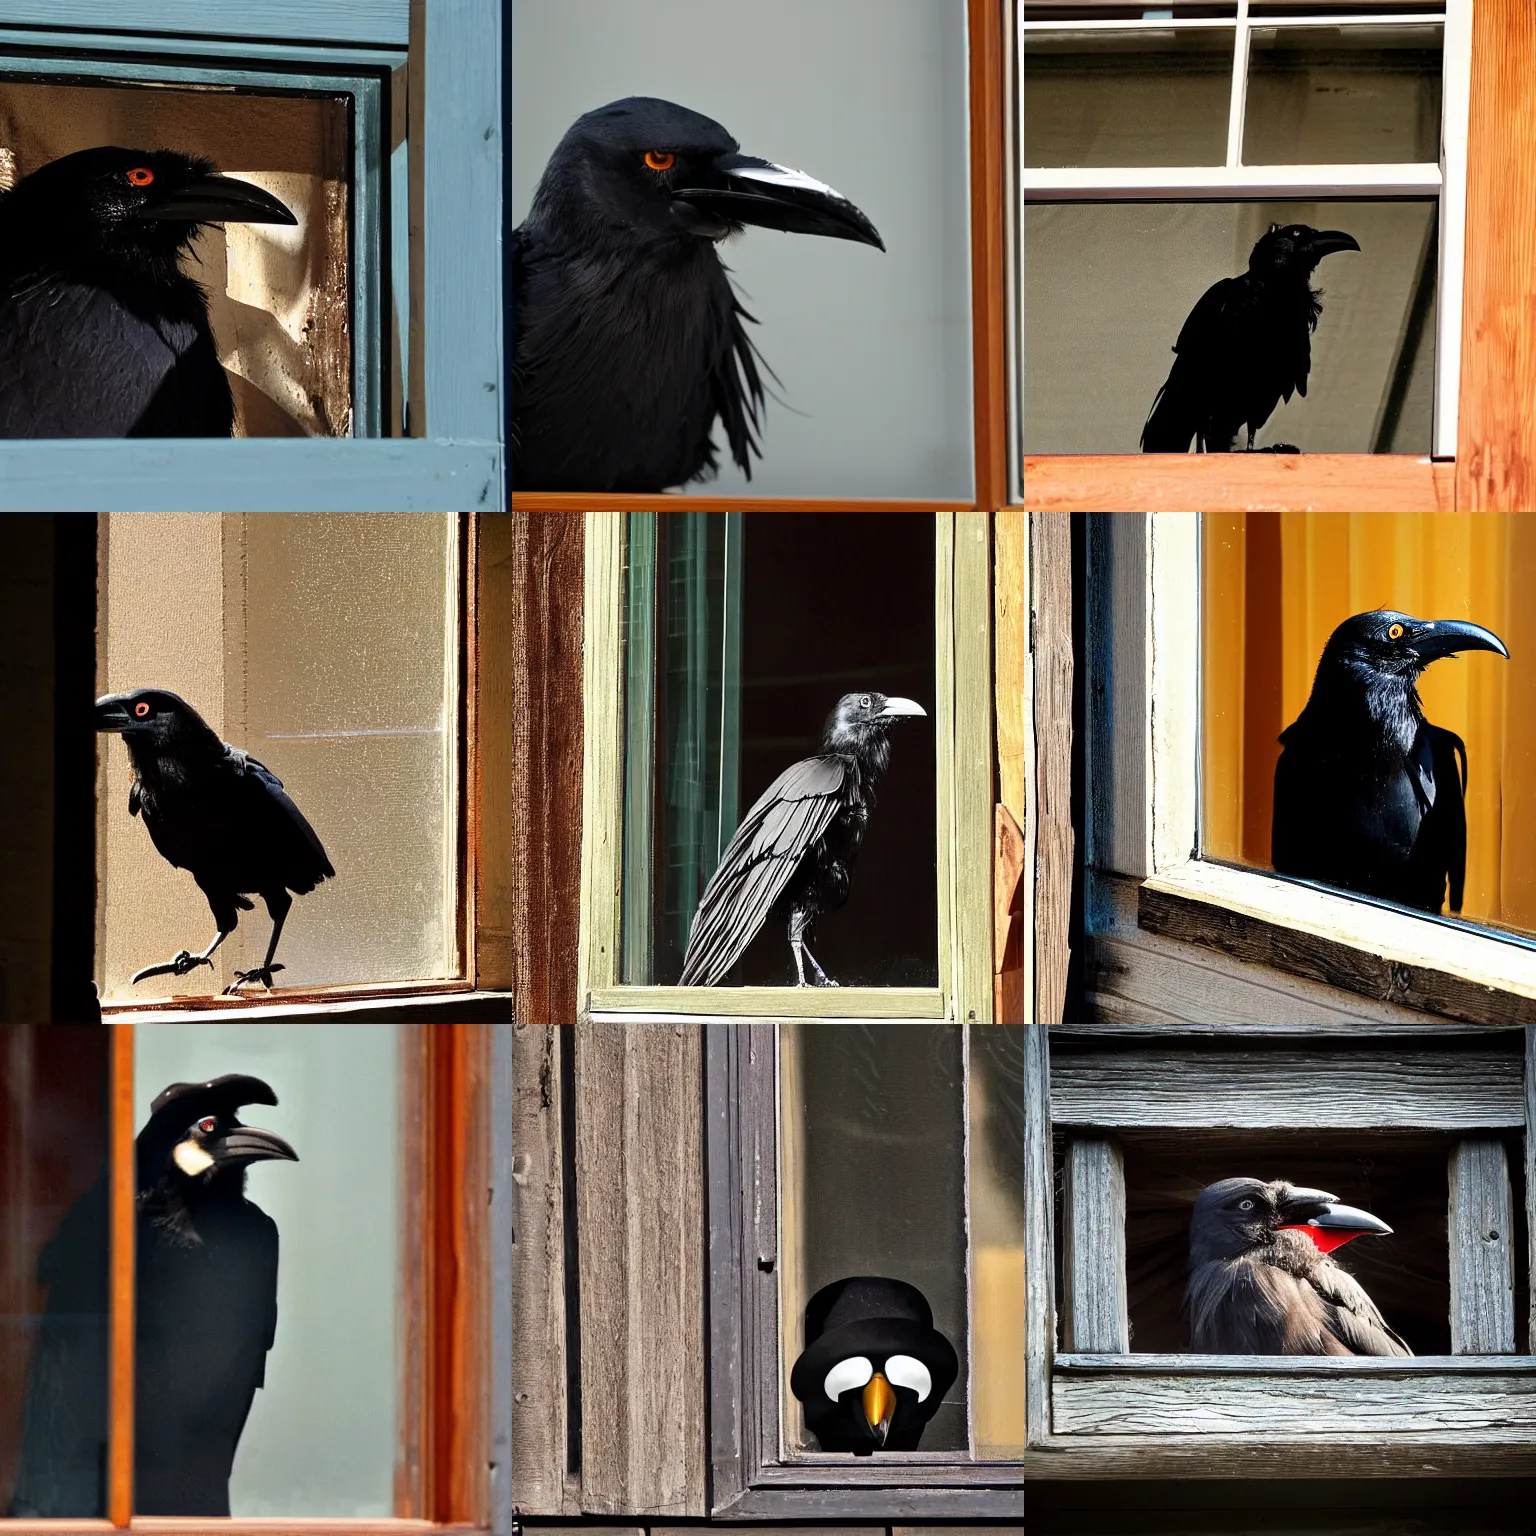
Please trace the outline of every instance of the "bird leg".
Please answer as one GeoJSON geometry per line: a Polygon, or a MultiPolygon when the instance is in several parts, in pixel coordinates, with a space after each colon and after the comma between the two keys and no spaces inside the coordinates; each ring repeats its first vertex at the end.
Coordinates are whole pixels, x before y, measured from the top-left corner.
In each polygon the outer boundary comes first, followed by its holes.
{"type": "Polygon", "coordinates": [[[292,904],[292,897],[284,890],[278,895],[263,895],[273,922],[273,928],[265,958],[261,966],[247,971],[237,971],[235,979],[224,991],[224,995],[233,995],[241,985],[251,982],[261,982],[269,991],[273,984],[273,973],[286,968],[280,964],[274,964],[273,959],[284,923],[292,904]]]}
{"type": "Polygon", "coordinates": [[[796,908],[791,914],[788,936],[794,958],[797,976],[796,987],[803,987],[808,984],[805,979],[803,960],[808,960],[817,979],[811,984],[818,986],[835,986],[840,985],[828,976],[810,951],[804,940],[804,936],[811,923],[811,915],[796,908]]]}
{"type": "Polygon", "coordinates": [[[211,957],[232,929],[221,929],[204,951],[195,955],[183,948],[170,961],[140,969],[132,978],[131,984],[136,984],[147,978],[164,974],[185,975],[198,966],[206,964],[211,967],[213,963],[211,957]]]}

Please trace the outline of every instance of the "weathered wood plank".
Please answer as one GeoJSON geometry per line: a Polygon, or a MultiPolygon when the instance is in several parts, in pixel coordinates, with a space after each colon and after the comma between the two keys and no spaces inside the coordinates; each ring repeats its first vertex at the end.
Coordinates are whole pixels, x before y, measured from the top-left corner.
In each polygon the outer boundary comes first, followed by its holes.
{"type": "Polygon", "coordinates": [[[1068,1304],[1063,1324],[1067,1350],[1100,1353],[1121,1353],[1130,1347],[1125,1274],[1125,1190],[1123,1158],[1119,1147],[1112,1139],[1096,1137],[1073,1139],[1067,1150],[1064,1199],[1065,1240],[1064,1263],[1068,1304]]]}
{"type": "Polygon", "coordinates": [[[1034,675],[1035,796],[1033,838],[1035,851],[1034,928],[1034,1022],[1051,1023],[1062,1021],[1070,951],[1068,941],[1075,846],[1071,815],[1071,774],[1073,670],[1070,518],[1057,514],[1042,514],[1031,518],[1031,605],[1034,675]]]}
{"type": "Polygon", "coordinates": [[[995,808],[995,831],[993,864],[994,972],[993,1023],[1025,1023],[1023,935],[1025,922],[1023,880],[1026,857],[1023,832],[1006,806],[1000,803],[995,808]]]}
{"type": "Polygon", "coordinates": [[[1310,1439],[1353,1433],[1392,1436],[1432,1432],[1523,1431],[1536,1440],[1536,1376],[1514,1373],[1462,1381],[1448,1377],[1342,1376],[1333,1380],[1283,1377],[1234,1379],[1208,1376],[1154,1377],[1138,1374],[1120,1378],[1107,1374],[1098,1377],[1058,1374],[1052,1385],[1052,1419],[1056,1434],[1159,1435],[1246,1434],[1305,1436],[1310,1439]]]}
{"type": "Polygon", "coordinates": [[[1514,1217],[1508,1163],[1503,1142],[1493,1138],[1469,1138],[1458,1142],[1449,1155],[1448,1229],[1450,1246],[1451,1342],[1454,1353],[1471,1355],[1508,1354],[1515,1352],[1514,1217]]]}
{"type": "Polygon", "coordinates": [[[1054,1187],[1050,1113],[1050,1035],[1046,1028],[1025,1029],[1024,1086],[1026,1196],[1025,1201],[1025,1321],[1026,1444],[1033,1445],[1049,1438],[1049,1393],[1051,1359],[1055,1336],[1053,1281],[1054,1260],[1052,1226],[1054,1187]]]}
{"type": "Polygon", "coordinates": [[[1452,1376],[1461,1378],[1520,1375],[1536,1377],[1536,1357],[1495,1355],[1444,1355],[1405,1357],[1347,1356],[1277,1356],[1152,1353],[1113,1354],[1063,1351],[1055,1357],[1056,1372],[1067,1374],[1168,1377],[1209,1376],[1319,1377],[1452,1376]]]}
{"type": "Polygon", "coordinates": [[[1051,1115],[1056,1126],[1291,1127],[1474,1129],[1517,1127],[1524,1124],[1524,1070],[1520,1057],[1491,1051],[1333,1050],[1325,1054],[1287,1051],[1178,1051],[1139,1047],[1121,1051],[1078,1054],[1055,1052],[1051,1068],[1051,1115]]]}
{"type": "MultiPolygon", "coordinates": [[[[1527,1277],[1536,1276],[1536,1221],[1532,1218],[1536,1210],[1536,1024],[1525,1029],[1525,1079],[1526,1133],[1523,1139],[1524,1151],[1524,1207],[1527,1238],[1527,1277]]],[[[1528,1350],[1536,1350],[1536,1285],[1528,1277],[1527,1286],[1529,1306],[1527,1345],[1528,1350]]]]}

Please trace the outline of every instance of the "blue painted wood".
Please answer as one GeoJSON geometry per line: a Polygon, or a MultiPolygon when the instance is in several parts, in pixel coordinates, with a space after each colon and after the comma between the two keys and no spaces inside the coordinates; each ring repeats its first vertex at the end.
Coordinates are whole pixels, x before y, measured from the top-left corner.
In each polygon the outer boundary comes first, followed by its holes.
{"type": "Polygon", "coordinates": [[[271,42],[240,38],[201,37],[53,30],[30,26],[12,26],[0,21],[0,47],[43,50],[51,57],[66,48],[73,54],[87,56],[94,60],[104,56],[153,54],[157,59],[183,59],[214,58],[227,62],[233,58],[252,63],[271,63],[333,71],[358,69],[387,70],[403,66],[409,57],[405,48],[387,48],[356,44],[335,44],[308,42],[271,42]]]}
{"type": "Polygon", "coordinates": [[[271,439],[228,440],[79,440],[0,443],[0,511],[215,511],[437,511],[480,510],[499,506],[503,483],[500,444],[408,439],[271,439]]]}
{"type": "Polygon", "coordinates": [[[435,435],[500,441],[503,426],[502,201],[502,77],[504,44],[499,0],[462,0],[456,5],[428,4],[425,36],[424,255],[425,430],[435,435]]]}
{"type": "Polygon", "coordinates": [[[60,27],[260,39],[406,46],[409,32],[409,0],[247,0],[241,5],[225,0],[0,0],[0,24],[36,27],[60,27]]]}

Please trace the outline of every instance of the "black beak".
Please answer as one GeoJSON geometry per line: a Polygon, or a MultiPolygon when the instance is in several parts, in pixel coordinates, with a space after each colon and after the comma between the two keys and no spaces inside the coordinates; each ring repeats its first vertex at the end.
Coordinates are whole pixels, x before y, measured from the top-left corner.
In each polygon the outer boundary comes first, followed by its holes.
{"type": "Polygon", "coordinates": [[[176,221],[191,224],[242,222],[295,225],[297,221],[293,213],[280,200],[253,184],[215,173],[211,173],[168,189],[163,198],[149,201],[137,211],[141,219],[176,221]]]}
{"type": "Polygon", "coordinates": [[[753,156],[731,153],[717,157],[713,166],[725,179],[724,186],[676,188],[672,199],[684,202],[692,216],[707,213],[729,225],[747,224],[790,232],[851,240],[885,249],[881,236],[863,212],[835,190],[798,171],[753,156]]]}
{"type": "Polygon", "coordinates": [[[888,697],[877,719],[886,720],[914,717],[926,717],[926,711],[914,701],[903,697],[888,697]]]}
{"type": "Polygon", "coordinates": [[[1357,1208],[1335,1202],[1330,1202],[1306,1220],[1305,1225],[1316,1227],[1325,1231],[1346,1231],[1357,1234],[1390,1235],[1394,1229],[1373,1215],[1357,1208]]]}
{"type": "Polygon", "coordinates": [[[122,695],[100,697],[95,704],[95,730],[101,733],[119,733],[130,729],[137,723],[130,713],[122,695]]]}
{"type": "Polygon", "coordinates": [[[1324,230],[1316,233],[1308,243],[1309,253],[1315,253],[1318,259],[1342,251],[1351,250],[1359,252],[1361,248],[1356,240],[1346,232],[1335,230],[1324,230]]]}
{"type": "Polygon", "coordinates": [[[299,1161],[298,1155],[286,1141],[274,1133],[263,1129],[241,1126],[233,1129],[209,1149],[219,1165],[246,1164],[261,1160],[280,1160],[299,1161]]]}
{"type": "Polygon", "coordinates": [[[1468,650],[1485,650],[1494,652],[1507,659],[1509,654],[1503,642],[1490,630],[1468,621],[1443,620],[1424,622],[1421,633],[1415,634],[1409,645],[1425,663],[1468,650]]]}

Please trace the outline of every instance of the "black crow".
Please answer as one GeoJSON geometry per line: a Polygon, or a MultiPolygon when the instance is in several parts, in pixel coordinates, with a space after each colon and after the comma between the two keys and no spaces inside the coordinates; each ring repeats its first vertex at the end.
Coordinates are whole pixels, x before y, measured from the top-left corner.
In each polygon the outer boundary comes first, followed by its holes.
{"type": "Polygon", "coordinates": [[[25,177],[0,197],[0,437],[230,436],[234,420],[232,395],[209,327],[206,293],[179,265],[203,224],[233,222],[296,223],[294,216],[278,199],[252,184],[216,174],[210,161],[179,153],[103,146],[60,157],[25,177]]]}
{"type": "Polygon", "coordinates": [[[209,903],[218,931],[205,950],[195,955],[183,949],[169,962],[144,968],[133,977],[134,983],[160,974],[184,975],[201,964],[212,966],[211,955],[238,923],[238,912],[254,906],[245,893],[261,894],[274,925],[264,962],[257,968],[238,972],[227,993],[250,981],[271,987],[273,973],[285,968],[272,962],[293,894],[306,894],[335,872],[317,835],[270,770],[243,750],[224,744],[185,700],[164,689],[140,689],[97,699],[96,729],[123,735],[134,770],[128,805],[130,815],[141,815],[157,851],[174,866],[190,870],[209,903]]]}
{"type": "Polygon", "coordinates": [[[854,1275],[823,1286],[805,1308],[805,1347],[792,1368],[791,1389],[804,1406],[805,1423],[824,1451],[850,1451],[857,1454],[918,1449],[924,1427],[940,1407],[959,1370],[955,1350],[945,1336],[934,1328],[931,1308],[920,1290],[909,1283],[883,1277],[854,1275]]]}
{"type": "Polygon", "coordinates": [[[1247,425],[1247,449],[1280,402],[1306,393],[1311,361],[1310,339],[1321,313],[1321,294],[1311,288],[1311,275],[1322,258],[1337,251],[1361,249],[1353,237],[1339,230],[1319,231],[1307,225],[1271,225],[1252,250],[1246,274],[1219,280],[1204,293],[1186,320],[1173,349],[1178,357],[1156,397],[1141,436],[1144,452],[1188,452],[1192,438],[1198,451],[1228,451],[1242,426],[1247,425]]]}
{"type": "Polygon", "coordinates": [[[871,221],[841,194],[798,171],[739,152],[739,144],[718,122],[668,101],[633,96],[587,113],[567,131],[545,169],[525,222],[513,232],[512,478],[514,490],[654,492],[712,475],[717,467],[712,425],[721,419],[733,460],[749,478],[763,396],[757,353],[742,323],[747,319],[714,246],[746,225],[853,240],[885,248],[871,221]]]}
{"type": "MultiPolygon", "coordinates": [[[[244,1196],[245,1170],[255,1160],[298,1160],[290,1145],[274,1133],[241,1124],[236,1111],[246,1103],[276,1104],[273,1090],[259,1078],[230,1074],[202,1084],[173,1083],[157,1096],[136,1142],[135,1514],[228,1516],[228,1485],[234,1454],[274,1340],[277,1306],[278,1233],[274,1222],[244,1196]]],[[[38,1276],[49,1297],[29,1372],[20,1463],[12,1514],[32,1517],[100,1514],[105,1510],[107,1249],[108,1201],[104,1179],[72,1206],[39,1261],[38,1276]]]]}
{"type": "Polygon", "coordinates": [[[1331,1251],[1361,1234],[1389,1235],[1392,1229],[1369,1213],[1337,1203],[1337,1197],[1321,1191],[1250,1178],[1229,1178],[1206,1187],[1196,1199],[1190,1230],[1189,1300],[1193,1351],[1200,1353],[1409,1356],[1412,1352],[1385,1320],[1357,1280],[1327,1257],[1331,1251]]]}
{"type": "Polygon", "coordinates": [[[821,754],[799,761],[776,778],[741,821],[699,901],[679,985],[715,986],[726,975],[770,915],[786,923],[799,986],[805,986],[804,961],[809,960],[817,985],[835,985],[812,955],[806,942],[819,915],[840,908],[848,898],[853,863],[865,833],[877,783],[889,764],[889,729],[896,720],[927,714],[913,700],[869,692],[843,695],[824,727],[821,754]]]}
{"type": "Polygon", "coordinates": [[[1500,638],[1479,625],[1457,620],[1424,621],[1389,609],[1353,615],[1337,627],[1325,646],[1305,709],[1279,738],[1283,748],[1275,769],[1271,856],[1274,869],[1439,914],[1449,885],[1450,909],[1461,910],[1465,876],[1467,752],[1458,735],[1427,722],[1415,685],[1420,673],[1436,659],[1476,648],[1509,655],[1500,638]]]}

